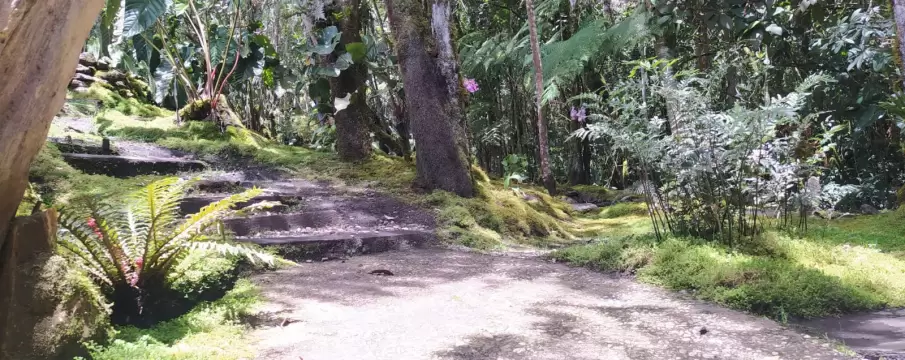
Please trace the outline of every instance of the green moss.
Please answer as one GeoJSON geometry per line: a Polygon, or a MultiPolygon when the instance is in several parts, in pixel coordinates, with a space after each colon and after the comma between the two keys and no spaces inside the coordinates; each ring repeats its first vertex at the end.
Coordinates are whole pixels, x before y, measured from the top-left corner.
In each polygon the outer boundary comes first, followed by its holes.
{"type": "Polygon", "coordinates": [[[155,117],[166,116],[170,113],[153,105],[144,103],[135,98],[125,98],[108,87],[106,87],[100,83],[94,83],[85,92],[72,92],[69,97],[72,99],[83,100],[94,100],[99,101],[102,107],[106,109],[114,109],[125,115],[134,115],[144,117],[155,117]]]}
{"type": "Polygon", "coordinates": [[[60,152],[53,143],[47,143],[30,166],[29,178],[42,202],[47,206],[65,205],[74,197],[78,196],[99,195],[120,196],[142,187],[162,177],[153,175],[138,176],[126,179],[115,178],[102,175],[91,175],[85,174],[73,168],[64,161],[60,152]]]}
{"type": "MultiPolygon", "coordinates": [[[[778,232],[769,232],[760,237],[739,242],[732,248],[695,239],[671,239],[659,244],[649,236],[604,239],[595,244],[572,247],[553,253],[556,259],[605,271],[625,271],[636,270],[640,280],[676,290],[686,290],[697,297],[737,309],[749,311],[781,320],[791,317],[819,317],[887,307],[905,307],[905,257],[901,251],[902,217],[905,213],[889,213],[830,222],[825,228],[815,228],[804,238],[792,238],[778,232]]],[[[594,220],[610,222],[611,227],[627,218],[594,220]]]]}
{"type": "Polygon", "coordinates": [[[164,359],[181,360],[226,360],[250,358],[255,355],[251,345],[252,340],[245,335],[246,328],[237,321],[242,318],[251,314],[259,299],[258,290],[247,280],[243,279],[236,283],[236,287],[219,300],[199,306],[187,314],[173,320],[162,323],[148,329],[129,327],[118,329],[107,344],[90,344],[89,349],[93,360],[116,360],[125,359],[148,360],[164,359]]]}
{"type": "Polygon", "coordinates": [[[599,213],[600,218],[609,219],[633,215],[647,215],[648,210],[646,204],[642,203],[620,203],[603,208],[599,213]]]}

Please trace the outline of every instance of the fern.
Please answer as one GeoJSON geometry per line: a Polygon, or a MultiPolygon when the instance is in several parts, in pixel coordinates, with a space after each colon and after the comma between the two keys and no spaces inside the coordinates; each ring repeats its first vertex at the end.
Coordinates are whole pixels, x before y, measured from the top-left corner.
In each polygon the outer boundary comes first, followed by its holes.
{"type": "MultiPolygon", "coordinates": [[[[233,243],[220,220],[234,213],[233,207],[238,203],[248,201],[261,193],[259,189],[248,190],[211,204],[184,219],[179,215],[179,203],[195,181],[176,178],[168,178],[153,183],[130,195],[124,204],[113,203],[100,198],[90,198],[75,202],[73,207],[60,210],[59,222],[61,226],[60,242],[64,255],[87,272],[111,299],[123,299],[122,293],[136,293],[152,297],[156,290],[168,288],[168,276],[192,249],[210,250],[224,256],[243,256],[254,262],[274,263],[275,257],[247,245],[233,243]]],[[[137,305],[140,311],[141,303],[148,299],[140,299],[137,305]]]]}

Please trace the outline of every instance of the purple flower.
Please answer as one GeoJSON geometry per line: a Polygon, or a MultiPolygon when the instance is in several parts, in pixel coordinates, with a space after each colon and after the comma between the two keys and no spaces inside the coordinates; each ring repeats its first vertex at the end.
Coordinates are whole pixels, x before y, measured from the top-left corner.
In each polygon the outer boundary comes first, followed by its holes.
{"type": "Polygon", "coordinates": [[[573,121],[576,121],[580,123],[584,123],[587,117],[586,111],[586,107],[582,106],[581,108],[577,109],[573,106],[571,109],[570,116],[573,121]]]}
{"type": "Polygon", "coordinates": [[[468,92],[470,93],[474,93],[478,91],[479,89],[478,83],[473,79],[465,78],[463,81],[463,85],[468,92]]]}

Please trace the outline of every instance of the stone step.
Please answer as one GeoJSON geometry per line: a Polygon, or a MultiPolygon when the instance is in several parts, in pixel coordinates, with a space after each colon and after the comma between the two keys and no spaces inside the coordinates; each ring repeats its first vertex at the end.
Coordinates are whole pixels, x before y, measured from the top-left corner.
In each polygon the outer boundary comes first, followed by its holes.
{"type": "Polygon", "coordinates": [[[224,220],[225,225],[238,236],[247,236],[254,233],[279,232],[285,232],[307,228],[314,229],[335,225],[345,224],[351,226],[368,227],[378,225],[379,219],[375,216],[362,213],[351,213],[345,214],[335,210],[322,210],[320,211],[308,211],[300,213],[274,214],[232,218],[224,220]]]}
{"type": "MultiPolygon", "coordinates": [[[[272,212],[282,212],[286,208],[300,203],[301,199],[296,196],[289,196],[282,194],[270,194],[264,193],[248,201],[237,203],[235,207],[238,210],[263,201],[275,202],[279,202],[286,206],[282,209],[278,208],[269,210],[272,212]]],[[[191,196],[183,198],[180,204],[180,210],[182,214],[193,214],[199,212],[202,208],[220,200],[224,199],[229,195],[203,195],[199,196],[191,196]]]]}
{"type": "Polygon", "coordinates": [[[65,161],[78,170],[91,174],[99,174],[122,178],[153,174],[174,174],[182,172],[205,170],[208,166],[204,162],[174,158],[139,157],[131,156],[107,155],[68,153],[61,154],[65,161]]]}
{"type": "Polygon", "coordinates": [[[400,230],[399,231],[349,232],[341,232],[330,234],[270,237],[248,237],[238,238],[237,241],[254,243],[264,246],[279,246],[278,253],[287,259],[294,260],[337,258],[396,250],[412,247],[422,247],[434,239],[434,234],[424,231],[400,230]]]}

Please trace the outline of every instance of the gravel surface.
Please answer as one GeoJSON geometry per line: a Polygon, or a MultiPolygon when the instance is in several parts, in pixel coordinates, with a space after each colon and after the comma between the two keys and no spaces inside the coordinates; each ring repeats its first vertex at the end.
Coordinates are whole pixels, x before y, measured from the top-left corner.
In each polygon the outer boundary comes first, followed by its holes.
{"type": "Polygon", "coordinates": [[[252,278],[261,288],[266,302],[252,335],[257,340],[258,359],[293,360],[548,359],[552,360],[641,359],[849,359],[835,350],[835,346],[826,340],[799,333],[768,320],[692,300],[682,299],[679,295],[622,278],[529,258],[497,256],[433,248],[405,250],[352,258],[343,262],[308,263],[274,272],[258,274],[252,278]],[[389,270],[394,276],[370,275],[373,270],[389,270]]]}

